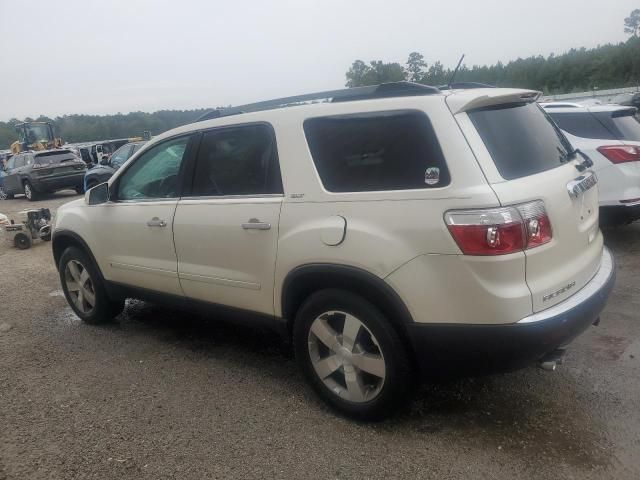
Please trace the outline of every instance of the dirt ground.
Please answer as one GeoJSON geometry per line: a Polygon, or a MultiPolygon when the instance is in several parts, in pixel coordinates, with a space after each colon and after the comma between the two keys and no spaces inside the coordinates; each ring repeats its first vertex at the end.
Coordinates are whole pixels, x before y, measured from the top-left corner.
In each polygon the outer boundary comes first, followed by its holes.
{"type": "MultiPolygon", "coordinates": [[[[509,374],[423,387],[410,410],[380,424],[359,424],[332,414],[306,387],[290,354],[275,336],[133,301],[114,324],[98,328],[82,324],[66,305],[52,260],[50,244],[38,242],[27,252],[0,245],[0,479],[73,479],[338,478],[640,479],[640,223],[605,232],[606,242],[614,252],[619,270],[617,284],[599,326],[592,328],[574,342],[563,365],[554,373],[532,368],[509,374]]],[[[0,212],[7,214],[38,205],[54,209],[77,195],[65,191],[31,204],[21,197],[0,203],[0,212]]]]}

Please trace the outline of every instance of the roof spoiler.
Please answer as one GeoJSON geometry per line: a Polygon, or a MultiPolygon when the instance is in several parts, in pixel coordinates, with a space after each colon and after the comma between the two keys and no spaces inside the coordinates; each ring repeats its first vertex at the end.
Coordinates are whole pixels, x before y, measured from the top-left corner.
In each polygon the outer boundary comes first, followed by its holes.
{"type": "Polygon", "coordinates": [[[495,89],[494,91],[488,90],[480,96],[477,92],[470,92],[464,91],[453,94],[447,97],[446,102],[454,115],[460,113],[476,109],[511,103],[534,103],[542,94],[542,92],[532,90],[512,89],[495,89]]]}

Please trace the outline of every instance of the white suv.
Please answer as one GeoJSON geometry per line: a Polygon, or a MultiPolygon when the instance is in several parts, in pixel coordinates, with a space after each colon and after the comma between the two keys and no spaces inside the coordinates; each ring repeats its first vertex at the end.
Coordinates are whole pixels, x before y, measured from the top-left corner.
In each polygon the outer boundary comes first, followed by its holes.
{"type": "Polygon", "coordinates": [[[545,109],[563,131],[572,145],[586,154],[594,162],[593,169],[598,178],[601,218],[602,223],[615,224],[625,224],[640,218],[640,123],[635,119],[636,108],[616,105],[563,107],[551,103],[543,105],[545,109]]]}
{"type": "Polygon", "coordinates": [[[597,320],[614,282],[614,263],[599,231],[596,177],[570,154],[571,146],[535,102],[538,92],[510,89],[440,90],[415,84],[402,83],[300,96],[220,111],[219,117],[174,129],[150,141],[107,182],[59,209],[53,235],[53,251],[66,298],[77,315],[90,324],[107,321],[122,311],[125,298],[138,298],[224,312],[250,325],[272,326],[292,341],[303,372],[320,396],[340,411],[361,418],[380,418],[407,399],[419,372],[428,376],[454,372],[477,373],[511,369],[554,357],[560,349],[597,320]],[[300,104],[324,98],[332,101],[300,104]]]}

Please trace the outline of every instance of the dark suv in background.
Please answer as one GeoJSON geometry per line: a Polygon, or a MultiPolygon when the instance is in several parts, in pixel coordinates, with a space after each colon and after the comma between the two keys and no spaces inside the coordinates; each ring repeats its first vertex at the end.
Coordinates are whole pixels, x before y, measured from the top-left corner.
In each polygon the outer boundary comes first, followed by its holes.
{"type": "Polygon", "coordinates": [[[11,198],[15,195],[24,193],[28,200],[35,200],[40,193],[51,192],[66,189],[74,189],[78,194],[83,192],[83,180],[86,169],[86,164],[69,150],[63,149],[20,153],[10,158],[7,162],[2,180],[2,188],[7,198],[11,198]]]}
{"type": "Polygon", "coordinates": [[[102,160],[106,163],[101,163],[88,170],[85,175],[84,182],[84,186],[86,190],[90,189],[99,184],[108,181],[111,176],[136,152],[147,142],[145,140],[140,142],[133,142],[124,145],[115,151],[108,160],[104,159],[102,160]]]}

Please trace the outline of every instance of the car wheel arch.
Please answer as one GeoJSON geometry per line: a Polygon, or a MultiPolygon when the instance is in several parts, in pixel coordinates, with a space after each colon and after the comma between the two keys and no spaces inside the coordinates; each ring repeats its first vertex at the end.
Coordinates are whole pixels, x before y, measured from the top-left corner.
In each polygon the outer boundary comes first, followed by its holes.
{"type": "Polygon", "coordinates": [[[289,272],[283,281],[281,295],[281,303],[282,317],[287,320],[289,331],[291,331],[296,313],[306,299],[315,292],[328,288],[335,288],[347,290],[360,296],[369,301],[379,309],[397,330],[411,349],[411,345],[408,340],[407,325],[414,322],[407,307],[396,291],[380,277],[372,273],[357,267],[337,264],[320,264],[300,265],[289,272]]]}
{"type": "Polygon", "coordinates": [[[56,269],[58,269],[61,256],[66,249],[73,246],[79,248],[87,254],[96,267],[101,277],[101,280],[104,280],[96,259],[86,241],[81,236],[74,232],[66,230],[55,232],[52,238],[52,248],[56,269]]]}

